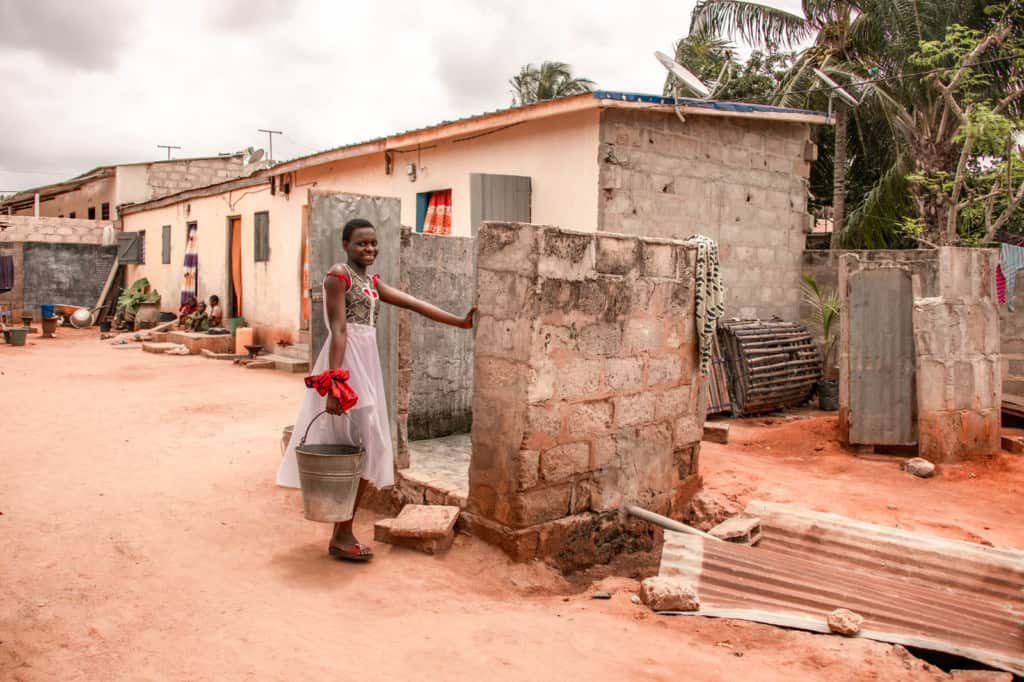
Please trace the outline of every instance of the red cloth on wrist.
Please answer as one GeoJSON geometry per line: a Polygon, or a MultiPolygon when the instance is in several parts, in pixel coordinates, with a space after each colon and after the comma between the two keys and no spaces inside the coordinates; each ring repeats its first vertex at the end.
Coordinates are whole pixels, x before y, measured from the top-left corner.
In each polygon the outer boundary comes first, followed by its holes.
{"type": "Polygon", "coordinates": [[[343,411],[347,412],[357,404],[358,396],[348,384],[349,372],[343,369],[330,369],[318,375],[307,376],[304,380],[307,387],[314,389],[323,397],[330,393],[336,397],[341,404],[343,411]]]}

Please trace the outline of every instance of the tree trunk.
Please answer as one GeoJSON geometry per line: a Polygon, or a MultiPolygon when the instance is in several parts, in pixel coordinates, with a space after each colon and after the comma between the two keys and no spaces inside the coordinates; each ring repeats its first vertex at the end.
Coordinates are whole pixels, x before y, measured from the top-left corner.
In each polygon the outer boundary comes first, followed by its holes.
{"type": "Polygon", "coordinates": [[[845,213],[847,154],[847,131],[848,113],[844,105],[838,105],[834,114],[835,119],[834,132],[835,139],[834,143],[833,192],[833,230],[830,245],[830,249],[837,249],[841,247],[845,213]]]}

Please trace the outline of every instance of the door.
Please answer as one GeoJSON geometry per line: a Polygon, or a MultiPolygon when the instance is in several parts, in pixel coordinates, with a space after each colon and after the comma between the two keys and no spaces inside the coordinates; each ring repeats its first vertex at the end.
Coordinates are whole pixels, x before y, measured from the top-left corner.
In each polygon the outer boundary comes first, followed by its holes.
{"type": "Polygon", "coordinates": [[[243,309],[243,289],[241,243],[241,217],[230,217],[229,222],[228,246],[229,262],[228,302],[229,308],[228,317],[241,317],[243,309]]]}
{"type": "Polygon", "coordinates": [[[916,443],[916,398],[913,326],[913,295],[911,277],[908,271],[895,268],[864,270],[851,276],[848,281],[848,293],[849,339],[850,443],[867,445],[912,445],[916,443]]]}
{"type": "Polygon", "coordinates": [[[472,236],[476,236],[480,224],[485,221],[531,222],[531,177],[473,173],[470,177],[470,207],[472,236]]]}
{"type": "MultiPolygon", "coordinates": [[[[379,275],[382,281],[397,286],[399,281],[400,219],[400,203],[398,199],[345,194],[312,190],[309,194],[309,212],[308,233],[310,297],[310,367],[313,367],[327,336],[322,285],[326,272],[335,264],[346,260],[342,244],[342,229],[345,223],[354,218],[368,219],[376,228],[379,246],[378,258],[370,273],[379,275]]],[[[398,318],[397,309],[385,304],[381,309],[378,324],[378,340],[387,402],[392,425],[393,442],[397,444],[396,431],[397,348],[398,318]]]]}

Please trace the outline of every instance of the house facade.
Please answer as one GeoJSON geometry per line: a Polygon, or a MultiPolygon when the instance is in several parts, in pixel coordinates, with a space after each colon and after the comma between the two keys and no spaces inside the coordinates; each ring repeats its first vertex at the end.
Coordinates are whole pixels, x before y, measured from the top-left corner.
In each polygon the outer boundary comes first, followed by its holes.
{"type": "Polygon", "coordinates": [[[771,107],[598,92],[491,113],[339,148],[285,162],[246,178],[189,190],[121,209],[125,233],[143,233],[140,262],[129,266],[129,279],[144,276],[162,292],[165,310],[176,309],[190,227],[198,263],[198,296],[220,295],[229,314],[244,316],[262,344],[298,340],[308,317],[308,299],[303,275],[306,214],[310,189],[399,198],[403,223],[420,232],[471,237],[482,220],[521,221],[641,236],[684,238],[696,232],[719,241],[728,315],[799,319],[800,258],[811,219],[806,209],[808,169],[814,154],[809,125],[829,123],[821,113],[771,107]]]}

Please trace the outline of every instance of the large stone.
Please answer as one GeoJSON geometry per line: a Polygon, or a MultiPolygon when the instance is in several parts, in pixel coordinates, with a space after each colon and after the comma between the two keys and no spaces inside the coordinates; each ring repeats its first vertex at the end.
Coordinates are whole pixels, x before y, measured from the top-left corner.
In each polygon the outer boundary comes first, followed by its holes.
{"type": "Polygon", "coordinates": [[[693,586],[677,578],[656,576],[645,579],[641,584],[640,593],[640,600],[654,611],[676,611],[691,612],[699,610],[700,604],[699,596],[693,586]]]}
{"type": "Polygon", "coordinates": [[[936,468],[933,463],[925,459],[919,457],[910,459],[903,463],[903,467],[908,473],[921,478],[929,478],[933,476],[936,468]]]}
{"type": "Polygon", "coordinates": [[[702,440],[709,442],[721,444],[727,444],[729,437],[729,424],[725,423],[705,423],[703,429],[703,435],[702,440]]]}
{"type": "Polygon", "coordinates": [[[429,555],[439,554],[448,550],[454,542],[454,532],[450,532],[442,536],[425,538],[397,536],[392,531],[396,519],[381,519],[374,524],[374,541],[381,542],[422,552],[429,555]]]}
{"type": "Polygon", "coordinates": [[[827,620],[829,628],[832,632],[848,636],[855,636],[860,632],[864,619],[861,615],[846,609],[841,608],[833,611],[828,615],[827,620]]]}
{"type": "Polygon", "coordinates": [[[698,493],[692,498],[686,517],[686,523],[703,531],[707,531],[740,512],[739,506],[731,500],[718,493],[706,490],[698,493]]]}
{"type": "Polygon", "coordinates": [[[722,540],[738,544],[755,545],[760,541],[762,534],[760,519],[755,517],[738,516],[726,520],[710,529],[709,534],[722,540]]]}

